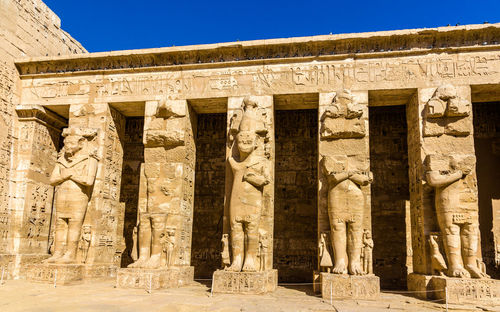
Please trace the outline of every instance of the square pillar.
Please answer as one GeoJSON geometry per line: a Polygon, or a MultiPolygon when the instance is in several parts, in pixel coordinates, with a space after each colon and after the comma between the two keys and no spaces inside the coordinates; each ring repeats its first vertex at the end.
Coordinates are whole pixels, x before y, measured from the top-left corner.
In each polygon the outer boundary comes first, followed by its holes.
{"type": "Polygon", "coordinates": [[[16,186],[12,195],[11,204],[12,210],[0,211],[0,268],[6,268],[7,277],[19,278],[19,270],[22,264],[40,261],[48,256],[50,227],[52,218],[52,206],[54,187],[50,185],[49,178],[56,161],[59,147],[62,128],[67,124],[65,119],[47,110],[43,106],[35,105],[25,106],[21,105],[15,108],[19,119],[18,135],[19,139],[18,155],[16,155],[13,179],[16,186]]]}
{"type": "Polygon", "coordinates": [[[372,260],[373,241],[371,237],[371,209],[370,184],[372,180],[369,155],[368,91],[352,91],[345,89],[339,92],[319,93],[319,158],[318,175],[319,179],[318,190],[318,232],[320,283],[324,299],[329,297],[331,288],[335,289],[332,294],[337,298],[376,298],[379,294],[379,279],[373,275],[372,260]],[[343,287],[347,282],[351,287],[343,287]]]}
{"type": "Polygon", "coordinates": [[[430,290],[434,292],[421,293],[423,298],[438,299],[444,297],[444,291],[439,292],[445,285],[451,294],[456,293],[466,294],[459,300],[474,301],[497,300],[500,296],[500,283],[494,280],[484,281],[487,277],[481,255],[478,213],[478,202],[471,102],[471,91],[469,86],[461,86],[445,84],[437,87],[419,89],[408,105],[407,113],[409,158],[411,227],[413,258],[413,273],[408,276],[408,289],[420,291],[430,290]]]}
{"type": "Polygon", "coordinates": [[[228,133],[226,151],[226,183],[223,231],[222,269],[214,273],[213,291],[217,293],[262,293],[274,291],[277,285],[277,270],[272,270],[273,250],[274,193],[274,162],[275,158],[274,147],[274,108],[272,96],[250,96],[248,97],[229,97],[228,102],[228,133]]]}
{"type": "Polygon", "coordinates": [[[144,288],[151,282],[153,288],[162,288],[179,287],[192,281],[194,277],[194,269],[190,264],[193,214],[194,180],[196,148],[194,138],[195,113],[189,108],[186,100],[170,100],[164,99],[160,101],[147,101],[145,108],[144,137],[144,164],[141,170],[138,221],[138,237],[133,241],[138,242],[138,257],[134,263],[118,271],[117,286],[124,288],[144,288]],[[154,280],[150,280],[150,276],[154,276],[154,280]]]}

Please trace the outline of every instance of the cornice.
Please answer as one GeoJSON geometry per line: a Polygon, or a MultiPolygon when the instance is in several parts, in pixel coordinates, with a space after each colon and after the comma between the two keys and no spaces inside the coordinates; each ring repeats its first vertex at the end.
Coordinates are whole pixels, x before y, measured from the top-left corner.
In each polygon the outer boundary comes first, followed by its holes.
{"type": "Polygon", "coordinates": [[[111,72],[132,72],[170,70],[179,70],[195,68],[208,68],[234,66],[245,66],[259,64],[293,63],[299,61],[356,58],[389,57],[432,53],[473,51],[500,50],[500,23],[496,24],[472,25],[463,26],[364,33],[262,40],[164,48],[79,54],[65,57],[48,57],[30,58],[16,61],[16,67],[23,78],[52,75],[66,75],[95,74],[111,72]]]}

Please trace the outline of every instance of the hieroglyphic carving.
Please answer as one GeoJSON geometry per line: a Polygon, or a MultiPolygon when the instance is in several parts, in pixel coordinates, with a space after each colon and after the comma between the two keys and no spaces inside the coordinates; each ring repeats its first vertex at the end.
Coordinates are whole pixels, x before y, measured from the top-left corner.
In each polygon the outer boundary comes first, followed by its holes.
{"type": "Polygon", "coordinates": [[[493,53],[484,53],[471,55],[404,57],[400,58],[350,62],[340,61],[326,61],[319,64],[301,63],[292,66],[274,65],[251,67],[245,70],[235,69],[215,69],[209,73],[197,69],[180,75],[162,73],[112,77],[96,77],[89,79],[73,79],[53,81],[34,80],[32,85],[26,87],[26,96],[33,99],[47,99],[51,100],[67,97],[86,97],[93,98],[128,96],[143,96],[147,95],[172,96],[184,94],[203,94],[207,92],[230,92],[245,90],[247,91],[261,89],[281,90],[286,89],[290,90],[296,89],[339,88],[345,85],[360,84],[398,84],[402,87],[409,87],[424,81],[442,79],[460,79],[470,77],[483,77],[499,74],[500,55],[493,53]]]}

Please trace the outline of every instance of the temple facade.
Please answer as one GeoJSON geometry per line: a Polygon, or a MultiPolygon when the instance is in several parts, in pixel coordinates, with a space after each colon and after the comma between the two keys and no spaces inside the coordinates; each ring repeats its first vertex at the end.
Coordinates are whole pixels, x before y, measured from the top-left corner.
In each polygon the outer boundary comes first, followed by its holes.
{"type": "Polygon", "coordinates": [[[61,283],[106,277],[117,278],[117,287],[181,287],[198,278],[213,279],[213,291],[227,293],[262,293],[274,291],[279,283],[313,283],[317,291],[340,298],[377,298],[381,289],[422,291],[421,298],[440,299],[446,287],[451,302],[500,300],[500,188],[494,183],[500,179],[500,23],[437,28],[252,41],[103,53],[85,53],[66,56],[16,57],[14,69],[8,71],[15,86],[4,91],[9,100],[4,134],[10,157],[3,157],[0,232],[0,262],[11,278],[51,281],[56,273],[61,283]]]}

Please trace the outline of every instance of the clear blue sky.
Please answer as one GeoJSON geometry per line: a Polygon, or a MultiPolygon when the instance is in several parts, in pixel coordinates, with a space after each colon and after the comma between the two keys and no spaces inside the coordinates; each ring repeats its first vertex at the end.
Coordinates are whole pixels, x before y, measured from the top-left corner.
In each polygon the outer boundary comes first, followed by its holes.
{"type": "Polygon", "coordinates": [[[429,0],[413,1],[377,0],[367,1],[363,0],[285,1],[262,0],[230,1],[112,0],[43,0],[61,19],[63,28],[79,41],[91,52],[160,47],[247,40],[358,32],[444,26],[458,24],[475,24],[487,21],[491,23],[500,22],[500,0],[429,0]]]}

